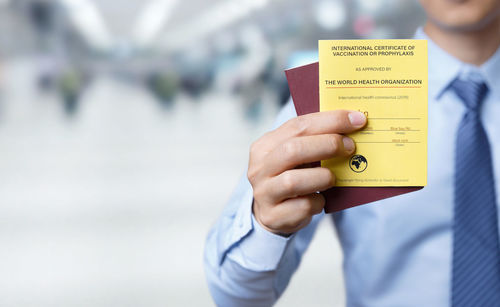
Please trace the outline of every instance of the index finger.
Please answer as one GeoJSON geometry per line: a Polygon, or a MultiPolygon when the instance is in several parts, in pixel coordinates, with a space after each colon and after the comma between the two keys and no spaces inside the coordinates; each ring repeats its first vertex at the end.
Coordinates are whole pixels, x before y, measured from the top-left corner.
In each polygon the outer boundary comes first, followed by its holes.
{"type": "Polygon", "coordinates": [[[294,137],[325,134],[344,134],[353,132],[365,126],[367,120],[364,114],[356,111],[342,110],[333,110],[335,111],[317,112],[304,115],[291,119],[275,130],[270,132],[267,136],[273,139],[273,144],[279,144],[290,138],[294,137]]]}

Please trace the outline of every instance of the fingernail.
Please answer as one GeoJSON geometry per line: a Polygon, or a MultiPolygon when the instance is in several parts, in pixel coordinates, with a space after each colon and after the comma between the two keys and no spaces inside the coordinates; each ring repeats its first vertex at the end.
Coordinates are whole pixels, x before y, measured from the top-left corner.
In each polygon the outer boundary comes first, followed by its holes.
{"type": "Polygon", "coordinates": [[[343,139],[344,149],[348,152],[353,152],[355,148],[355,146],[354,142],[351,138],[347,137],[343,137],[343,139]]]}
{"type": "Polygon", "coordinates": [[[364,114],[360,112],[350,112],[348,115],[348,117],[352,125],[356,127],[360,127],[364,125],[366,121],[366,118],[364,114]]]}

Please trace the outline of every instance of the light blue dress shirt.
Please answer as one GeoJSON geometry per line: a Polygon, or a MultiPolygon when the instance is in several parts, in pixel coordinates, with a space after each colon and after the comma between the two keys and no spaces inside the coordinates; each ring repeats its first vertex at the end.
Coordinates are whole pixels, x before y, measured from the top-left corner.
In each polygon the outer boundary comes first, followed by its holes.
{"type": "MultiPolygon", "coordinates": [[[[346,210],[330,215],[338,232],[344,256],[343,268],[348,306],[448,306],[450,301],[452,249],[454,151],[456,129],[464,113],[462,102],[446,87],[457,77],[462,78],[470,74],[481,74],[490,88],[490,92],[483,106],[482,119],[491,144],[497,195],[500,199],[500,48],[482,67],[474,67],[463,63],[448,54],[429,39],[420,28],[415,38],[428,39],[429,65],[429,127],[428,150],[428,185],[422,190],[346,210]]],[[[277,300],[286,287],[310,241],[323,214],[315,216],[310,225],[288,238],[275,235],[266,231],[254,220],[251,209],[253,199],[251,186],[245,176],[241,181],[218,221],[211,230],[207,238],[204,261],[209,288],[218,306],[270,306],[277,300]]],[[[278,116],[276,127],[296,115],[293,105],[289,103],[278,116]]]]}

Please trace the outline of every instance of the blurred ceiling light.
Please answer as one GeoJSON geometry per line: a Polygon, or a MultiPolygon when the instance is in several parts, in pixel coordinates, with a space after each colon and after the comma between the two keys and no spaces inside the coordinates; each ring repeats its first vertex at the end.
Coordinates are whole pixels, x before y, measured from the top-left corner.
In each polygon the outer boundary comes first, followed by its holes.
{"type": "Polygon", "coordinates": [[[171,15],[176,4],[177,4],[178,0],[150,0],[144,7],[137,18],[133,28],[132,39],[138,46],[143,47],[149,45],[160,32],[167,22],[171,15]]]}
{"type": "Polygon", "coordinates": [[[227,0],[213,6],[213,8],[200,14],[199,16],[194,16],[187,22],[175,28],[171,31],[167,32],[160,46],[160,48],[172,51],[183,47],[191,42],[204,36],[212,33],[233,22],[245,17],[252,12],[265,6],[269,0],[243,0],[237,1],[231,0],[227,0]]]}
{"type": "Polygon", "coordinates": [[[346,9],[344,3],[340,0],[323,0],[316,4],[314,12],[317,24],[321,27],[327,30],[334,30],[339,28],[345,23],[347,16],[346,9]]]}
{"type": "Polygon", "coordinates": [[[73,25],[81,34],[93,48],[104,50],[108,50],[114,45],[110,34],[102,16],[99,11],[94,2],[87,0],[59,0],[61,3],[67,10],[69,18],[73,25]]]}

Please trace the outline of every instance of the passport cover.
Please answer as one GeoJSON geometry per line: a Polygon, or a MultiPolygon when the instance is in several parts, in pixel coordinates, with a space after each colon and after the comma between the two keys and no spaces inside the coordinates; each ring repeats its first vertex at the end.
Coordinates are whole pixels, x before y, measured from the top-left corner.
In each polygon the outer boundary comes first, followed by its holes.
{"type": "MultiPolygon", "coordinates": [[[[415,191],[422,189],[424,187],[334,187],[322,193],[326,198],[325,213],[331,213],[372,202],[415,191]]],[[[319,102],[319,62],[287,70],[285,72],[289,87],[296,111],[298,116],[310,113],[319,112],[320,107],[319,102]]],[[[316,166],[320,166],[320,162],[316,162],[316,166]]]]}

